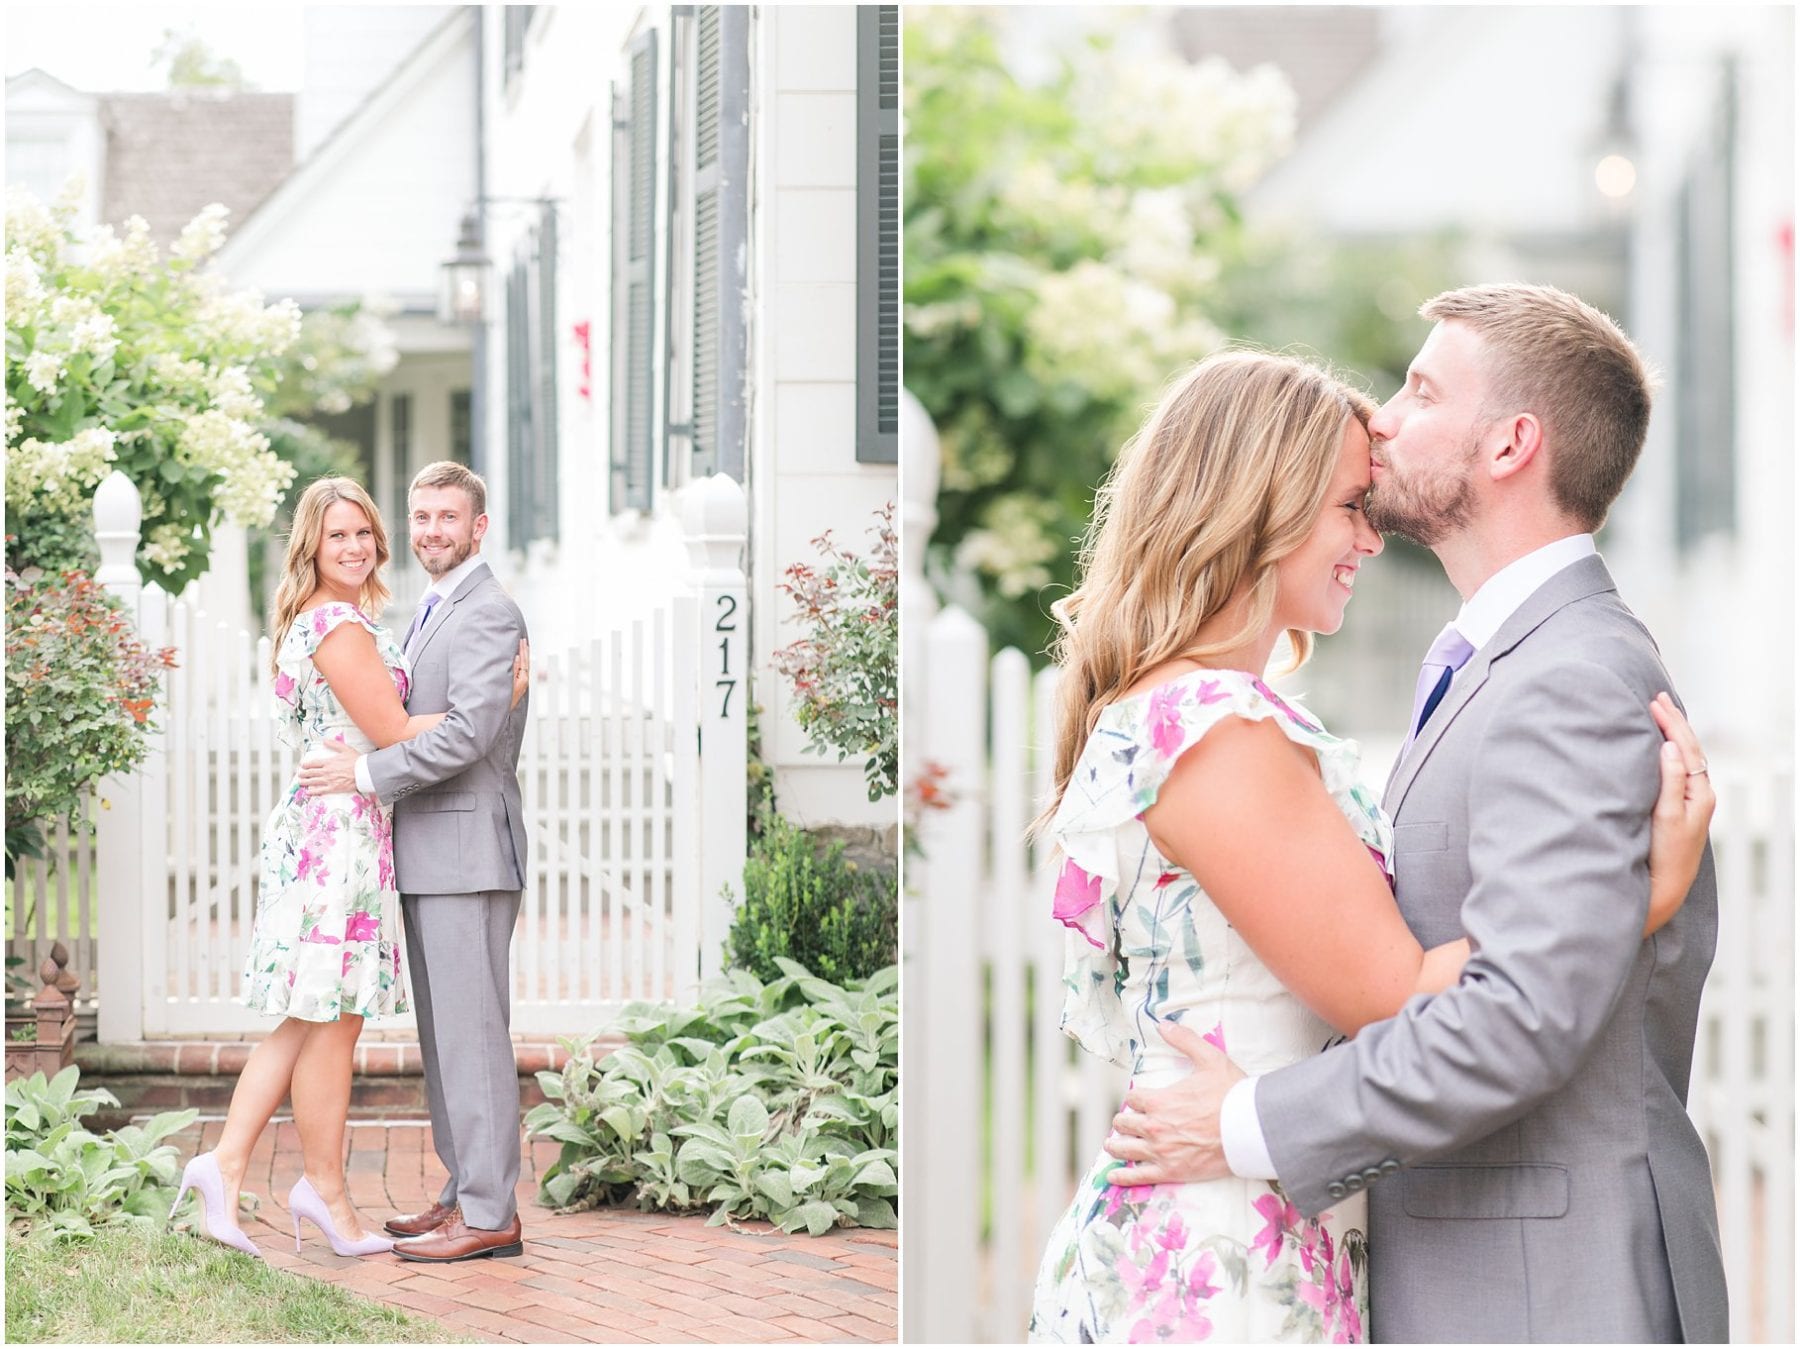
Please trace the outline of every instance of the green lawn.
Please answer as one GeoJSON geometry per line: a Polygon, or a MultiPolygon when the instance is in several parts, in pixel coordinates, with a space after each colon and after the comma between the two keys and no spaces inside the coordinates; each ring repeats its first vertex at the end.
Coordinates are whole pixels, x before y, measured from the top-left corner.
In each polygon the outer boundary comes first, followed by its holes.
{"type": "Polygon", "coordinates": [[[88,1242],[54,1244],[30,1240],[7,1240],[5,1268],[6,1342],[139,1343],[416,1343],[469,1342],[433,1322],[349,1294],[331,1285],[285,1273],[250,1257],[185,1234],[149,1231],[136,1227],[110,1227],[88,1242]]]}

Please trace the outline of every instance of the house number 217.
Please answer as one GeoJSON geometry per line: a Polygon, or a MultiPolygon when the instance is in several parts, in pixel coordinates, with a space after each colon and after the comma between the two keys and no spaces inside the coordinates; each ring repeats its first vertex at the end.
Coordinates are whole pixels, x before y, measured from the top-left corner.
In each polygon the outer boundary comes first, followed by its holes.
{"type": "Polygon", "coordinates": [[[718,644],[721,661],[719,677],[715,681],[715,688],[723,690],[719,717],[726,720],[729,716],[729,703],[737,681],[733,676],[731,661],[732,636],[737,630],[735,619],[738,602],[734,596],[722,594],[716,597],[720,611],[716,619],[714,630],[722,635],[718,644]]]}

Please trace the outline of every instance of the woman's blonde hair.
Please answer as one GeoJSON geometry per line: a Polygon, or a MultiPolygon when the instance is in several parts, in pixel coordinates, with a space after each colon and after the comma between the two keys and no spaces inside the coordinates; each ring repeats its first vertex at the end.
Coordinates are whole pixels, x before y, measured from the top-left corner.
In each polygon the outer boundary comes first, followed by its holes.
{"type": "MultiPolygon", "coordinates": [[[[1061,628],[1050,650],[1059,667],[1053,798],[1032,829],[1041,832],[1053,817],[1080,753],[1104,708],[1156,666],[1181,657],[1203,662],[1257,637],[1271,621],[1276,594],[1276,564],[1308,539],[1324,503],[1349,419],[1367,424],[1375,405],[1327,371],[1300,359],[1237,348],[1209,357],[1176,379],[1146,422],[1125,446],[1099,490],[1078,563],[1081,584],[1051,608],[1061,628]],[[1200,630],[1243,592],[1249,597],[1239,630],[1212,641],[1201,641],[1200,630]]],[[[1311,653],[1312,634],[1289,629],[1297,668],[1311,653]]]]}
{"type": "Polygon", "coordinates": [[[296,505],[281,574],[271,612],[271,673],[276,673],[274,662],[289,626],[320,585],[316,561],[323,535],[326,510],[340,500],[359,506],[371,523],[376,559],[360,589],[357,605],[370,620],[378,618],[391,594],[381,575],[390,558],[388,536],[379,510],[364,488],[352,479],[329,476],[310,483],[296,505]]]}

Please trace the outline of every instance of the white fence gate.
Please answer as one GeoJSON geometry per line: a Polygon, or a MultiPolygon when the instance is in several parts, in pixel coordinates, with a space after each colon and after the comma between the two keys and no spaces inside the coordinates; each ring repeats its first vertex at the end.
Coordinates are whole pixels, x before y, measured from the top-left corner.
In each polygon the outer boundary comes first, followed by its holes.
{"type": "MultiPolygon", "coordinates": [[[[966,613],[949,608],[910,641],[909,666],[923,682],[908,731],[909,773],[934,765],[949,805],[924,812],[918,829],[924,858],[909,865],[905,937],[907,1216],[904,1231],[908,1338],[926,1342],[1022,1340],[1037,1262],[1049,1233],[1103,1140],[1124,1088],[1124,1074],[1080,1052],[1057,1030],[1064,930],[1048,917],[1054,877],[1023,842],[1025,829],[1048,785],[1053,672],[1032,677],[1025,656],[1008,649],[988,660],[985,632],[966,613]]],[[[1720,942],[1702,1006],[1689,1108],[1712,1156],[1736,1341],[1792,1342],[1794,1330],[1793,783],[1791,769],[1736,767],[1715,760],[1713,774],[1721,799],[1713,833],[1720,887],[1720,942]]]]}
{"type": "MultiPolygon", "coordinates": [[[[688,527],[694,594],[572,651],[535,655],[531,705],[519,770],[531,853],[513,952],[513,1030],[540,1036],[599,1029],[628,1001],[679,998],[718,968],[730,910],[720,882],[740,876],[745,848],[744,697],[720,698],[712,660],[741,672],[746,638],[742,491],[727,478],[715,478],[691,490],[688,527]]],[[[146,644],[175,646],[180,667],[166,674],[147,761],[137,773],[101,783],[92,813],[98,831],[53,838],[54,866],[26,862],[14,876],[8,948],[34,964],[56,939],[70,944],[82,980],[81,1010],[98,1009],[102,1041],[229,1035],[267,1029],[269,1019],[244,1007],[239,990],[255,914],[262,826],[293,775],[297,755],[275,739],[268,638],[233,632],[148,588],[140,594],[129,562],[99,577],[133,606],[146,644]]],[[[103,548],[129,559],[136,541],[136,497],[117,474],[96,498],[103,548]]],[[[385,1025],[410,1029],[410,1015],[385,1025]]]]}

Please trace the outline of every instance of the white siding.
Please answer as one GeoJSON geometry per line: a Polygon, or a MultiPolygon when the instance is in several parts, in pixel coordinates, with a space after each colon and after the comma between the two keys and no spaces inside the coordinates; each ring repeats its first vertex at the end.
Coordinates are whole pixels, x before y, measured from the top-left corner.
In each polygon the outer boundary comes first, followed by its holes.
{"type": "Polygon", "coordinates": [[[752,468],[753,603],[765,757],[773,764],[783,813],[812,824],[829,819],[890,826],[896,817],[893,799],[872,805],[864,799],[860,762],[804,753],[805,737],[793,719],[789,692],[769,662],[773,651],[802,635],[784,616],[793,606],[775,587],[790,563],[818,561],[810,540],[828,528],[844,548],[866,552],[875,511],[898,496],[896,467],[855,462],[856,11],[854,6],[764,6],[753,38],[754,288],[752,468]]]}

